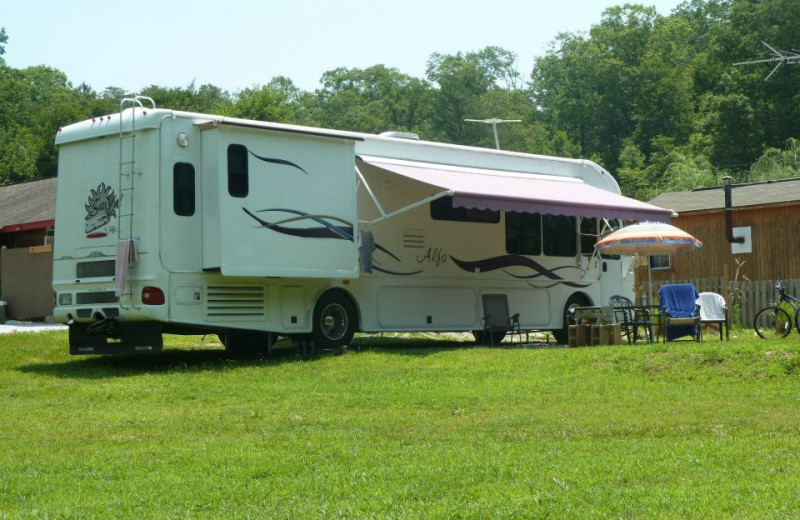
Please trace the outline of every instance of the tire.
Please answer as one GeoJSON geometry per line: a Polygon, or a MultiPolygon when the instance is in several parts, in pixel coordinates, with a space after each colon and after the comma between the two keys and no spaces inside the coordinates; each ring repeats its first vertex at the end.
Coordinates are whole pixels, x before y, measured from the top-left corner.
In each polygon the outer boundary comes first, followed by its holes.
{"type": "Polygon", "coordinates": [[[588,306],[592,304],[584,296],[573,294],[566,302],[563,312],[563,325],[561,329],[555,329],[551,331],[555,339],[559,344],[566,345],[568,344],[568,339],[570,320],[572,315],[571,310],[576,307],[588,306]]]}
{"type": "Polygon", "coordinates": [[[488,333],[483,330],[473,330],[472,333],[474,337],[477,344],[482,345],[492,345],[496,346],[500,344],[506,335],[506,331],[489,331],[488,333]]]}
{"type": "Polygon", "coordinates": [[[266,332],[238,330],[231,330],[218,333],[220,339],[226,350],[232,354],[241,355],[251,355],[265,353],[270,354],[272,346],[277,339],[277,335],[266,332]]]}
{"type": "Polygon", "coordinates": [[[754,327],[756,332],[761,338],[770,340],[786,338],[791,330],[791,319],[788,313],[784,309],[776,307],[767,307],[757,313],[754,320],[754,327]]]}
{"type": "Polygon", "coordinates": [[[351,343],[356,329],[356,313],[353,303],[346,294],[339,292],[329,292],[322,295],[314,308],[312,333],[311,337],[314,342],[314,349],[329,350],[341,349],[351,343]]]}
{"type": "Polygon", "coordinates": [[[798,318],[800,318],[800,308],[799,306],[795,312],[795,325],[798,332],[799,335],[800,333],[800,321],[798,321],[798,318]]]}

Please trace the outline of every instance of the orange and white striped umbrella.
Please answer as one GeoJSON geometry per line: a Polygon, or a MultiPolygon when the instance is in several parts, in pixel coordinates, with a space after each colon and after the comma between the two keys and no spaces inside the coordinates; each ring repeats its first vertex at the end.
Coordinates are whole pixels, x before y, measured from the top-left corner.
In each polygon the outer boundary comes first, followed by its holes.
{"type": "Polygon", "coordinates": [[[702,247],[702,242],[688,233],[670,224],[651,222],[644,222],[629,225],[611,233],[597,242],[594,248],[602,253],[622,255],[632,255],[636,254],[649,255],[664,255],[673,254],[702,247]]]}

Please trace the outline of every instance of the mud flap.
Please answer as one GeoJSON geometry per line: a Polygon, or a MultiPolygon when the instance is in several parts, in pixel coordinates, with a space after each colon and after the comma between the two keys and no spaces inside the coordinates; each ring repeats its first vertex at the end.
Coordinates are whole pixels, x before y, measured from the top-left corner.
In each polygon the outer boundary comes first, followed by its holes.
{"type": "Polygon", "coordinates": [[[156,322],[119,322],[115,320],[104,327],[98,327],[94,324],[73,324],[69,326],[70,355],[107,354],[149,354],[161,352],[163,348],[162,331],[161,324],[156,322]]]}

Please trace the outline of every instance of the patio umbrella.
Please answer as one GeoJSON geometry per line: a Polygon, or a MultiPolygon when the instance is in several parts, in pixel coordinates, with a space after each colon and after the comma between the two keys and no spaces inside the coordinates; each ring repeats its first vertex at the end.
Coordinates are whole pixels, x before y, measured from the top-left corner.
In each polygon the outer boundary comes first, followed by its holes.
{"type": "MultiPolygon", "coordinates": [[[[595,250],[605,254],[632,255],[666,255],[680,253],[702,247],[702,242],[683,230],[666,223],[644,222],[625,226],[604,237],[595,244],[595,250]]],[[[648,303],[652,305],[652,286],[650,264],[648,260],[648,303]]]]}

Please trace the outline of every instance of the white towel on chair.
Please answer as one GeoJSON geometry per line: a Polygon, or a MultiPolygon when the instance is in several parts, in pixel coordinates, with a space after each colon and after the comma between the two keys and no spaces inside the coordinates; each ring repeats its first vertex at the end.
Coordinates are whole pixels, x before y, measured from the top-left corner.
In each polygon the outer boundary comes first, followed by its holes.
{"type": "Polygon", "coordinates": [[[138,261],[138,253],[134,239],[119,239],[117,246],[117,251],[115,263],[115,279],[116,285],[114,294],[118,297],[123,295],[126,282],[128,268],[129,264],[138,261]]]}
{"type": "Polygon", "coordinates": [[[720,294],[708,292],[702,292],[696,301],[700,308],[701,321],[705,321],[724,320],[726,304],[724,299],[720,294]]]}

